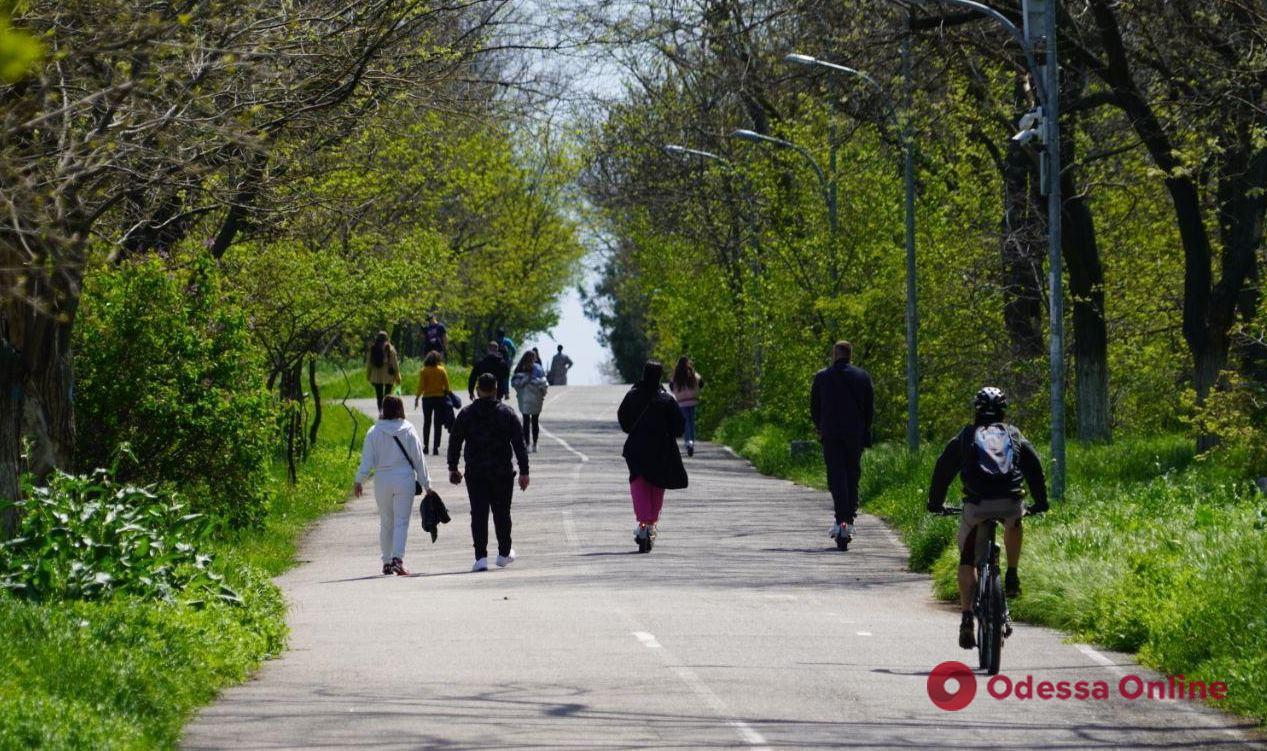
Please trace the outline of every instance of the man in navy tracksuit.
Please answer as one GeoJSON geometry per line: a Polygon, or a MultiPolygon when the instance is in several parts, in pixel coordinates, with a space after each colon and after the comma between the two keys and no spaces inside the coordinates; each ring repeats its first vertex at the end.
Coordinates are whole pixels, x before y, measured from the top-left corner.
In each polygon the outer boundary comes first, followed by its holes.
{"type": "Polygon", "coordinates": [[[834,502],[835,522],[829,536],[849,541],[854,533],[853,526],[859,503],[860,464],[863,450],[871,445],[871,434],[874,415],[874,394],[871,378],[865,371],[852,365],[852,344],[841,340],[833,347],[833,364],[815,374],[811,391],[811,416],[822,444],[829,488],[834,502]]]}

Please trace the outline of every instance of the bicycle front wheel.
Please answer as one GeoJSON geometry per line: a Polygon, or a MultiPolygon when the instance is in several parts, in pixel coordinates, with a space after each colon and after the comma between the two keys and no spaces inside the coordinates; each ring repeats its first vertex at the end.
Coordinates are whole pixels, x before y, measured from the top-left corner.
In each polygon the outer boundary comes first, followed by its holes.
{"type": "Polygon", "coordinates": [[[1005,616],[1004,598],[999,575],[997,569],[991,572],[986,593],[989,605],[985,627],[986,637],[981,646],[983,666],[989,675],[997,675],[1001,668],[1001,653],[1005,616]]]}

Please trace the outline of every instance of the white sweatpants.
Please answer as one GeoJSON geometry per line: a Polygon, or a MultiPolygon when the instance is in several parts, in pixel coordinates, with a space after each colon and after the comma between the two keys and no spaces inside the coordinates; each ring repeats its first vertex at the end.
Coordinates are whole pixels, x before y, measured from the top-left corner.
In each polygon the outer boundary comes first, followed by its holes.
{"type": "Polygon", "coordinates": [[[380,516],[380,545],[383,564],[388,563],[394,558],[403,558],[409,524],[414,502],[414,486],[415,478],[413,474],[393,474],[387,475],[377,475],[374,481],[374,492],[380,516]]]}

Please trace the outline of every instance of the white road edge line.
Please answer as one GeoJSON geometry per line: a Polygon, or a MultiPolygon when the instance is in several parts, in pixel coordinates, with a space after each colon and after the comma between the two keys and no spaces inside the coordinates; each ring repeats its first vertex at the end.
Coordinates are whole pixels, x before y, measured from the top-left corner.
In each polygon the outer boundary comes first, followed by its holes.
{"type": "Polygon", "coordinates": [[[674,666],[672,671],[713,709],[715,713],[726,720],[727,725],[734,729],[740,738],[749,745],[764,751],[769,751],[766,739],[754,728],[744,721],[734,718],[725,702],[703,682],[693,670],[684,666],[674,666]]]}
{"type": "MultiPolygon", "coordinates": [[[[1183,710],[1211,728],[1221,730],[1228,736],[1243,743],[1249,742],[1249,737],[1238,728],[1229,727],[1223,722],[1225,718],[1212,716],[1201,709],[1199,705],[1195,705],[1186,701],[1174,700],[1164,700],[1168,703],[1183,710]]],[[[1086,644],[1075,644],[1076,649],[1107,670],[1120,678],[1127,675],[1127,671],[1105,654],[1086,644]]],[[[1255,743],[1252,747],[1259,748],[1263,747],[1255,743]]]]}

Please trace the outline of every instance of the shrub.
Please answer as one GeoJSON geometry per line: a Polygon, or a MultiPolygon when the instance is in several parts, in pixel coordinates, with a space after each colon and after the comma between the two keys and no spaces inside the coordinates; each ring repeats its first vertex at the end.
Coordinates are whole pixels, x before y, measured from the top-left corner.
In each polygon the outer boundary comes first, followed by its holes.
{"type": "Polygon", "coordinates": [[[238,604],[241,600],[210,567],[212,557],[198,551],[208,529],[199,515],[186,513],[186,506],[141,487],[118,484],[102,469],[86,476],[55,473],[46,486],[25,488],[23,500],[0,502],[3,506],[17,505],[22,511],[16,536],[0,544],[0,586],[23,598],[43,600],[66,599],[99,600],[122,592],[145,599],[198,601],[205,596],[238,604]]]}
{"type": "Polygon", "coordinates": [[[252,345],[241,309],[222,295],[217,270],[209,260],[196,260],[191,269],[171,270],[157,259],[134,262],[90,275],[75,328],[76,407],[79,426],[79,467],[112,466],[121,447],[128,447],[135,462],[119,462],[119,479],[144,484],[168,484],[190,502],[192,509],[235,527],[251,526],[261,520],[267,500],[267,469],[275,443],[275,403],[264,390],[265,374],[260,355],[252,345]]]}

